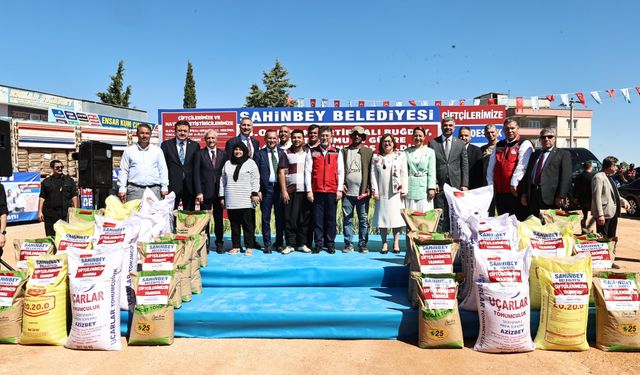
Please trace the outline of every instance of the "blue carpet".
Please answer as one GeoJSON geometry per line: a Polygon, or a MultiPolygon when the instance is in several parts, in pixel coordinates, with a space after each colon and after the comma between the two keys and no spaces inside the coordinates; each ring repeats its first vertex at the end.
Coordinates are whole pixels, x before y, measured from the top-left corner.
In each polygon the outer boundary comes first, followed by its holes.
{"type": "MultiPolygon", "coordinates": [[[[307,338],[330,339],[411,339],[417,337],[417,311],[411,309],[407,301],[405,288],[307,288],[205,288],[201,295],[194,295],[191,302],[183,304],[182,308],[175,311],[175,337],[228,338],[307,338]]],[[[127,312],[122,312],[122,333],[126,335],[127,312]]]]}

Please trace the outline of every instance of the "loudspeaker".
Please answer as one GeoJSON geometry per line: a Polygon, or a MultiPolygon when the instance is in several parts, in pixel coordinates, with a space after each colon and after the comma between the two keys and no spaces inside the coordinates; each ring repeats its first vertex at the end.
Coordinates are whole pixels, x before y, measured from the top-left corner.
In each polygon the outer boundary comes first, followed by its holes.
{"type": "Polygon", "coordinates": [[[79,186],[89,188],[111,188],[112,184],[112,171],[113,167],[112,158],[112,145],[110,144],[97,141],[86,141],[80,144],[78,156],[79,186]]]}
{"type": "Polygon", "coordinates": [[[13,172],[11,156],[11,148],[10,125],[10,121],[0,120],[0,176],[7,177],[11,176],[13,172]]]}

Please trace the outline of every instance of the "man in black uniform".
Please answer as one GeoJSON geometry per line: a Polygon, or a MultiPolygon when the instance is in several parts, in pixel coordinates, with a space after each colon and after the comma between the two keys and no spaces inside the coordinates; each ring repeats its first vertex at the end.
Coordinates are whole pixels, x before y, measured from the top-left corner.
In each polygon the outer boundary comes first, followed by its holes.
{"type": "Polygon", "coordinates": [[[67,175],[63,175],[63,164],[58,160],[52,160],[50,164],[53,174],[42,181],[39,198],[38,219],[45,224],[45,228],[46,236],[55,236],[55,232],[52,226],[60,219],[67,220],[69,207],[78,207],[78,193],[76,185],[73,179],[67,175]]]}

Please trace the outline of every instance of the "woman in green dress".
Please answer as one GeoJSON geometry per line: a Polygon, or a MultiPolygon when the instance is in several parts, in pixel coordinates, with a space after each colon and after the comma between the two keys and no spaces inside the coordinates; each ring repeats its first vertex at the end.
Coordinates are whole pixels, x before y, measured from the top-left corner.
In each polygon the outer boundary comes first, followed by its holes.
{"type": "Polygon", "coordinates": [[[413,146],[406,149],[406,158],[408,166],[408,189],[405,206],[410,209],[421,212],[432,210],[434,206],[433,201],[435,196],[436,182],[435,152],[427,146],[426,140],[426,131],[420,127],[416,127],[413,131],[413,146]]]}

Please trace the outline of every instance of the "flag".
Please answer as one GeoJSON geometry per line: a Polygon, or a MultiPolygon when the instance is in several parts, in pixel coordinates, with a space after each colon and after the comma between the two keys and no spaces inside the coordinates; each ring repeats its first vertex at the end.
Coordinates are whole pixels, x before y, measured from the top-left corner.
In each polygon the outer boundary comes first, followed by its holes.
{"type": "MultiPolygon", "coordinates": [[[[601,104],[601,99],[599,94],[598,91],[591,91],[590,93],[593,99],[599,104],[601,104]]],[[[607,91],[608,93],[608,90],[607,91]]]]}
{"type": "Polygon", "coordinates": [[[506,95],[499,95],[498,98],[498,102],[497,100],[498,105],[503,105],[507,106],[509,103],[509,97],[506,95]]]}
{"type": "Polygon", "coordinates": [[[635,88],[638,94],[640,95],[640,87],[637,87],[635,88]]]}
{"type": "Polygon", "coordinates": [[[429,105],[427,100],[423,100],[422,102],[421,100],[421,106],[427,106],[429,105]]]}
{"type": "Polygon", "coordinates": [[[455,100],[450,100],[449,102],[449,106],[454,106],[455,104],[455,100]]]}
{"type": "Polygon", "coordinates": [[[523,97],[516,97],[516,111],[521,111],[525,108],[524,107],[523,97]]]}
{"type": "Polygon", "coordinates": [[[562,103],[562,105],[567,106],[569,106],[569,101],[568,94],[560,94],[562,103]]]}
{"type": "Polygon", "coordinates": [[[547,100],[550,102],[554,102],[555,100],[554,95],[552,94],[548,95],[546,95],[547,100]]]}
{"type": "Polygon", "coordinates": [[[361,100],[359,101],[358,102],[358,106],[360,107],[364,107],[365,105],[365,101],[361,100]]]}
{"type": "Polygon", "coordinates": [[[606,91],[612,99],[615,95],[615,90],[613,89],[610,89],[606,90],[606,91]]]}
{"type": "Polygon", "coordinates": [[[402,101],[396,101],[396,107],[402,107],[403,105],[402,101]]]}
{"type": "Polygon", "coordinates": [[[304,98],[299,98],[297,102],[299,108],[300,107],[304,107],[304,98]]]}
{"type": "Polygon", "coordinates": [[[295,100],[293,98],[289,97],[287,97],[287,104],[288,106],[292,106],[295,102],[295,100]]]}
{"type": "Polygon", "coordinates": [[[387,100],[388,101],[383,101],[383,107],[388,107],[390,106],[390,102],[387,100]]]}
{"type": "Polygon", "coordinates": [[[435,102],[435,106],[442,106],[442,101],[440,100],[436,100],[435,102]]]}
{"type": "Polygon", "coordinates": [[[531,100],[531,105],[532,109],[537,110],[540,108],[539,105],[539,97],[537,96],[532,96],[530,100],[531,100]]]}
{"type": "Polygon", "coordinates": [[[417,106],[417,104],[415,100],[410,100],[408,101],[411,106],[417,106]]]}
{"type": "Polygon", "coordinates": [[[321,107],[327,107],[327,104],[328,100],[324,98],[321,101],[321,107]]]}
{"type": "Polygon", "coordinates": [[[631,97],[630,99],[629,89],[627,88],[622,88],[624,89],[620,89],[620,90],[625,98],[625,100],[628,102],[626,103],[631,103],[631,97]]]}
{"type": "Polygon", "coordinates": [[[578,99],[582,105],[586,108],[587,106],[585,100],[584,94],[581,92],[577,92],[575,93],[578,99]]]}
{"type": "Polygon", "coordinates": [[[310,107],[316,107],[316,99],[310,99],[310,107]]]}
{"type": "Polygon", "coordinates": [[[462,106],[466,105],[465,104],[465,99],[460,99],[459,101],[459,105],[462,106]]]}
{"type": "Polygon", "coordinates": [[[480,99],[474,99],[473,104],[475,106],[480,105],[480,99]]]}
{"type": "Polygon", "coordinates": [[[332,101],[334,102],[334,107],[336,108],[340,107],[340,100],[336,100],[332,101]]]}
{"type": "Polygon", "coordinates": [[[495,99],[493,98],[488,98],[487,102],[489,106],[490,105],[494,105],[495,103],[495,99]]]}

